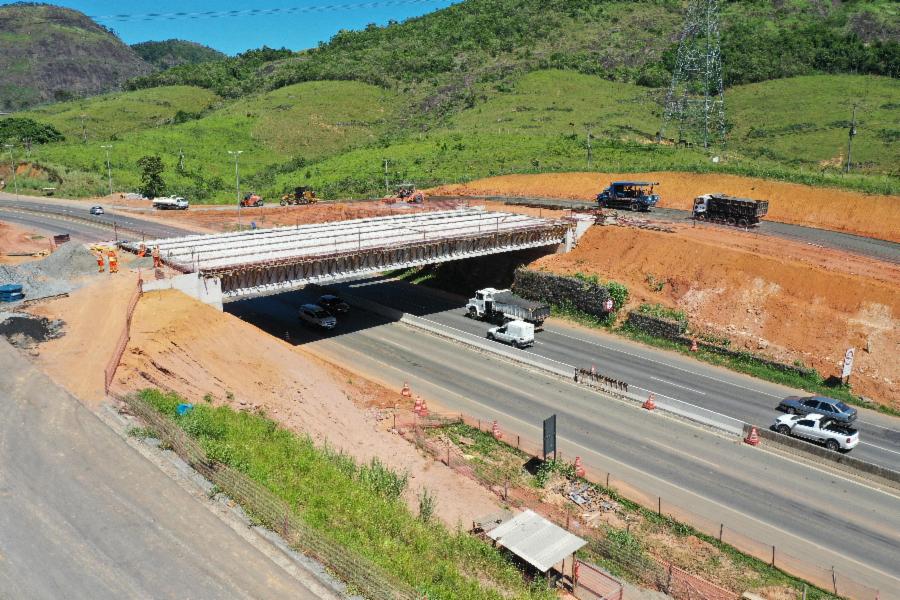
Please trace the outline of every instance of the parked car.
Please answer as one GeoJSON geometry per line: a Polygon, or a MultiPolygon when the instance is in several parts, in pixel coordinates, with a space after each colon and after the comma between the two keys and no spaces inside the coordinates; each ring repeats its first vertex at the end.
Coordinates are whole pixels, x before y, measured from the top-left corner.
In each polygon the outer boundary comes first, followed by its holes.
{"type": "Polygon", "coordinates": [[[535,328],[534,324],[521,320],[512,320],[504,325],[492,328],[487,333],[488,340],[497,340],[514,346],[518,348],[523,348],[533,346],[535,341],[534,336],[535,328]]]}
{"type": "Polygon", "coordinates": [[[337,322],[335,317],[320,306],[313,304],[303,304],[299,310],[299,318],[306,323],[324,329],[331,330],[336,326],[337,322]]]}
{"type": "Polygon", "coordinates": [[[317,305],[320,306],[333,315],[340,314],[345,314],[349,312],[350,306],[338,296],[330,294],[326,294],[321,296],[317,301],[317,305]]]}
{"type": "Polygon", "coordinates": [[[104,210],[101,206],[97,205],[91,207],[89,212],[93,215],[102,215],[104,214],[104,210]]]}
{"type": "Polygon", "coordinates": [[[824,444],[829,450],[848,452],[859,443],[858,431],[845,424],[820,414],[796,415],[789,414],[777,417],[773,427],[778,433],[806,439],[813,442],[824,444]]]}
{"type": "Polygon", "coordinates": [[[778,405],[777,409],[792,414],[806,415],[814,413],[821,414],[843,423],[852,423],[857,417],[857,409],[837,400],[823,396],[811,396],[807,397],[789,396],[778,405]]]}

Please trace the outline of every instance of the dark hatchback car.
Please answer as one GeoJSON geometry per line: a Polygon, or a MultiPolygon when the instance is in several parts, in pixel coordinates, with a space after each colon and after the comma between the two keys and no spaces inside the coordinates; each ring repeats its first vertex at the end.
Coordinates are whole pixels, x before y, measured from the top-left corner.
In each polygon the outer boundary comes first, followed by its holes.
{"type": "Polygon", "coordinates": [[[349,312],[350,306],[338,296],[332,295],[323,295],[318,299],[317,304],[332,314],[345,314],[349,312]]]}
{"type": "Polygon", "coordinates": [[[781,401],[777,409],[792,414],[806,415],[814,413],[821,414],[843,423],[852,423],[857,417],[857,409],[837,400],[822,396],[799,397],[795,396],[790,396],[781,401]]]}

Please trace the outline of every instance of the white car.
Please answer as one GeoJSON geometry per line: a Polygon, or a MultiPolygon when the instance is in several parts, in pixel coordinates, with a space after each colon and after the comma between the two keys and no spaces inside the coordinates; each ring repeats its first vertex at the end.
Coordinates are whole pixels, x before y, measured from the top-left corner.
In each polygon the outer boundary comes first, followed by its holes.
{"type": "Polygon", "coordinates": [[[782,434],[805,439],[817,443],[823,444],[830,450],[847,452],[859,444],[859,435],[856,429],[819,414],[797,415],[787,414],[778,417],[773,426],[776,431],[782,434]]]}
{"type": "Polygon", "coordinates": [[[89,211],[91,215],[102,215],[104,214],[104,210],[101,206],[97,205],[90,208],[90,211],[89,211]]]}
{"type": "Polygon", "coordinates": [[[534,345],[535,340],[534,336],[535,328],[534,324],[521,320],[513,320],[501,326],[492,328],[487,332],[487,338],[491,340],[497,340],[514,346],[518,348],[523,348],[534,345]]]}
{"type": "Polygon", "coordinates": [[[300,319],[306,323],[323,329],[330,330],[336,327],[337,321],[334,316],[320,306],[313,304],[305,304],[300,307],[298,314],[300,319]]]}

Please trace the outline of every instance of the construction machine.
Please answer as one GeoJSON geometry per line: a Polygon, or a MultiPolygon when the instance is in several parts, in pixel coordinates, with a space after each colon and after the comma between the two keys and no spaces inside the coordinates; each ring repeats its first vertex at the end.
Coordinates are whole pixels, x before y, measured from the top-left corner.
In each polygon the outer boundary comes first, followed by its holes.
{"type": "Polygon", "coordinates": [[[254,192],[251,192],[246,194],[240,203],[240,207],[262,207],[264,204],[262,197],[254,192]]]}
{"type": "Polygon", "coordinates": [[[310,187],[304,186],[298,186],[293,191],[283,195],[280,202],[281,206],[315,204],[318,200],[316,194],[310,187]]]}
{"type": "Polygon", "coordinates": [[[397,186],[397,190],[395,194],[391,196],[387,196],[382,200],[386,203],[392,204],[398,202],[405,202],[413,204],[422,204],[425,198],[423,193],[421,191],[417,190],[415,185],[411,183],[404,183],[397,186]]]}

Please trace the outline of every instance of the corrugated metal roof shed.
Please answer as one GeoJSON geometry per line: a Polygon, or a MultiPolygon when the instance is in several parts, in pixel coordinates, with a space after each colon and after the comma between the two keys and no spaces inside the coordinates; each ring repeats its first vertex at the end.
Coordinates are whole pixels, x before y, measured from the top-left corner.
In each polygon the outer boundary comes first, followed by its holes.
{"type": "Polygon", "coordinates": [[[542,572],[546,572],[569,555],[586,545],[586,541],[568,532],[530,510],[526,510],[487,533],[489,537],[542,572]]]}

